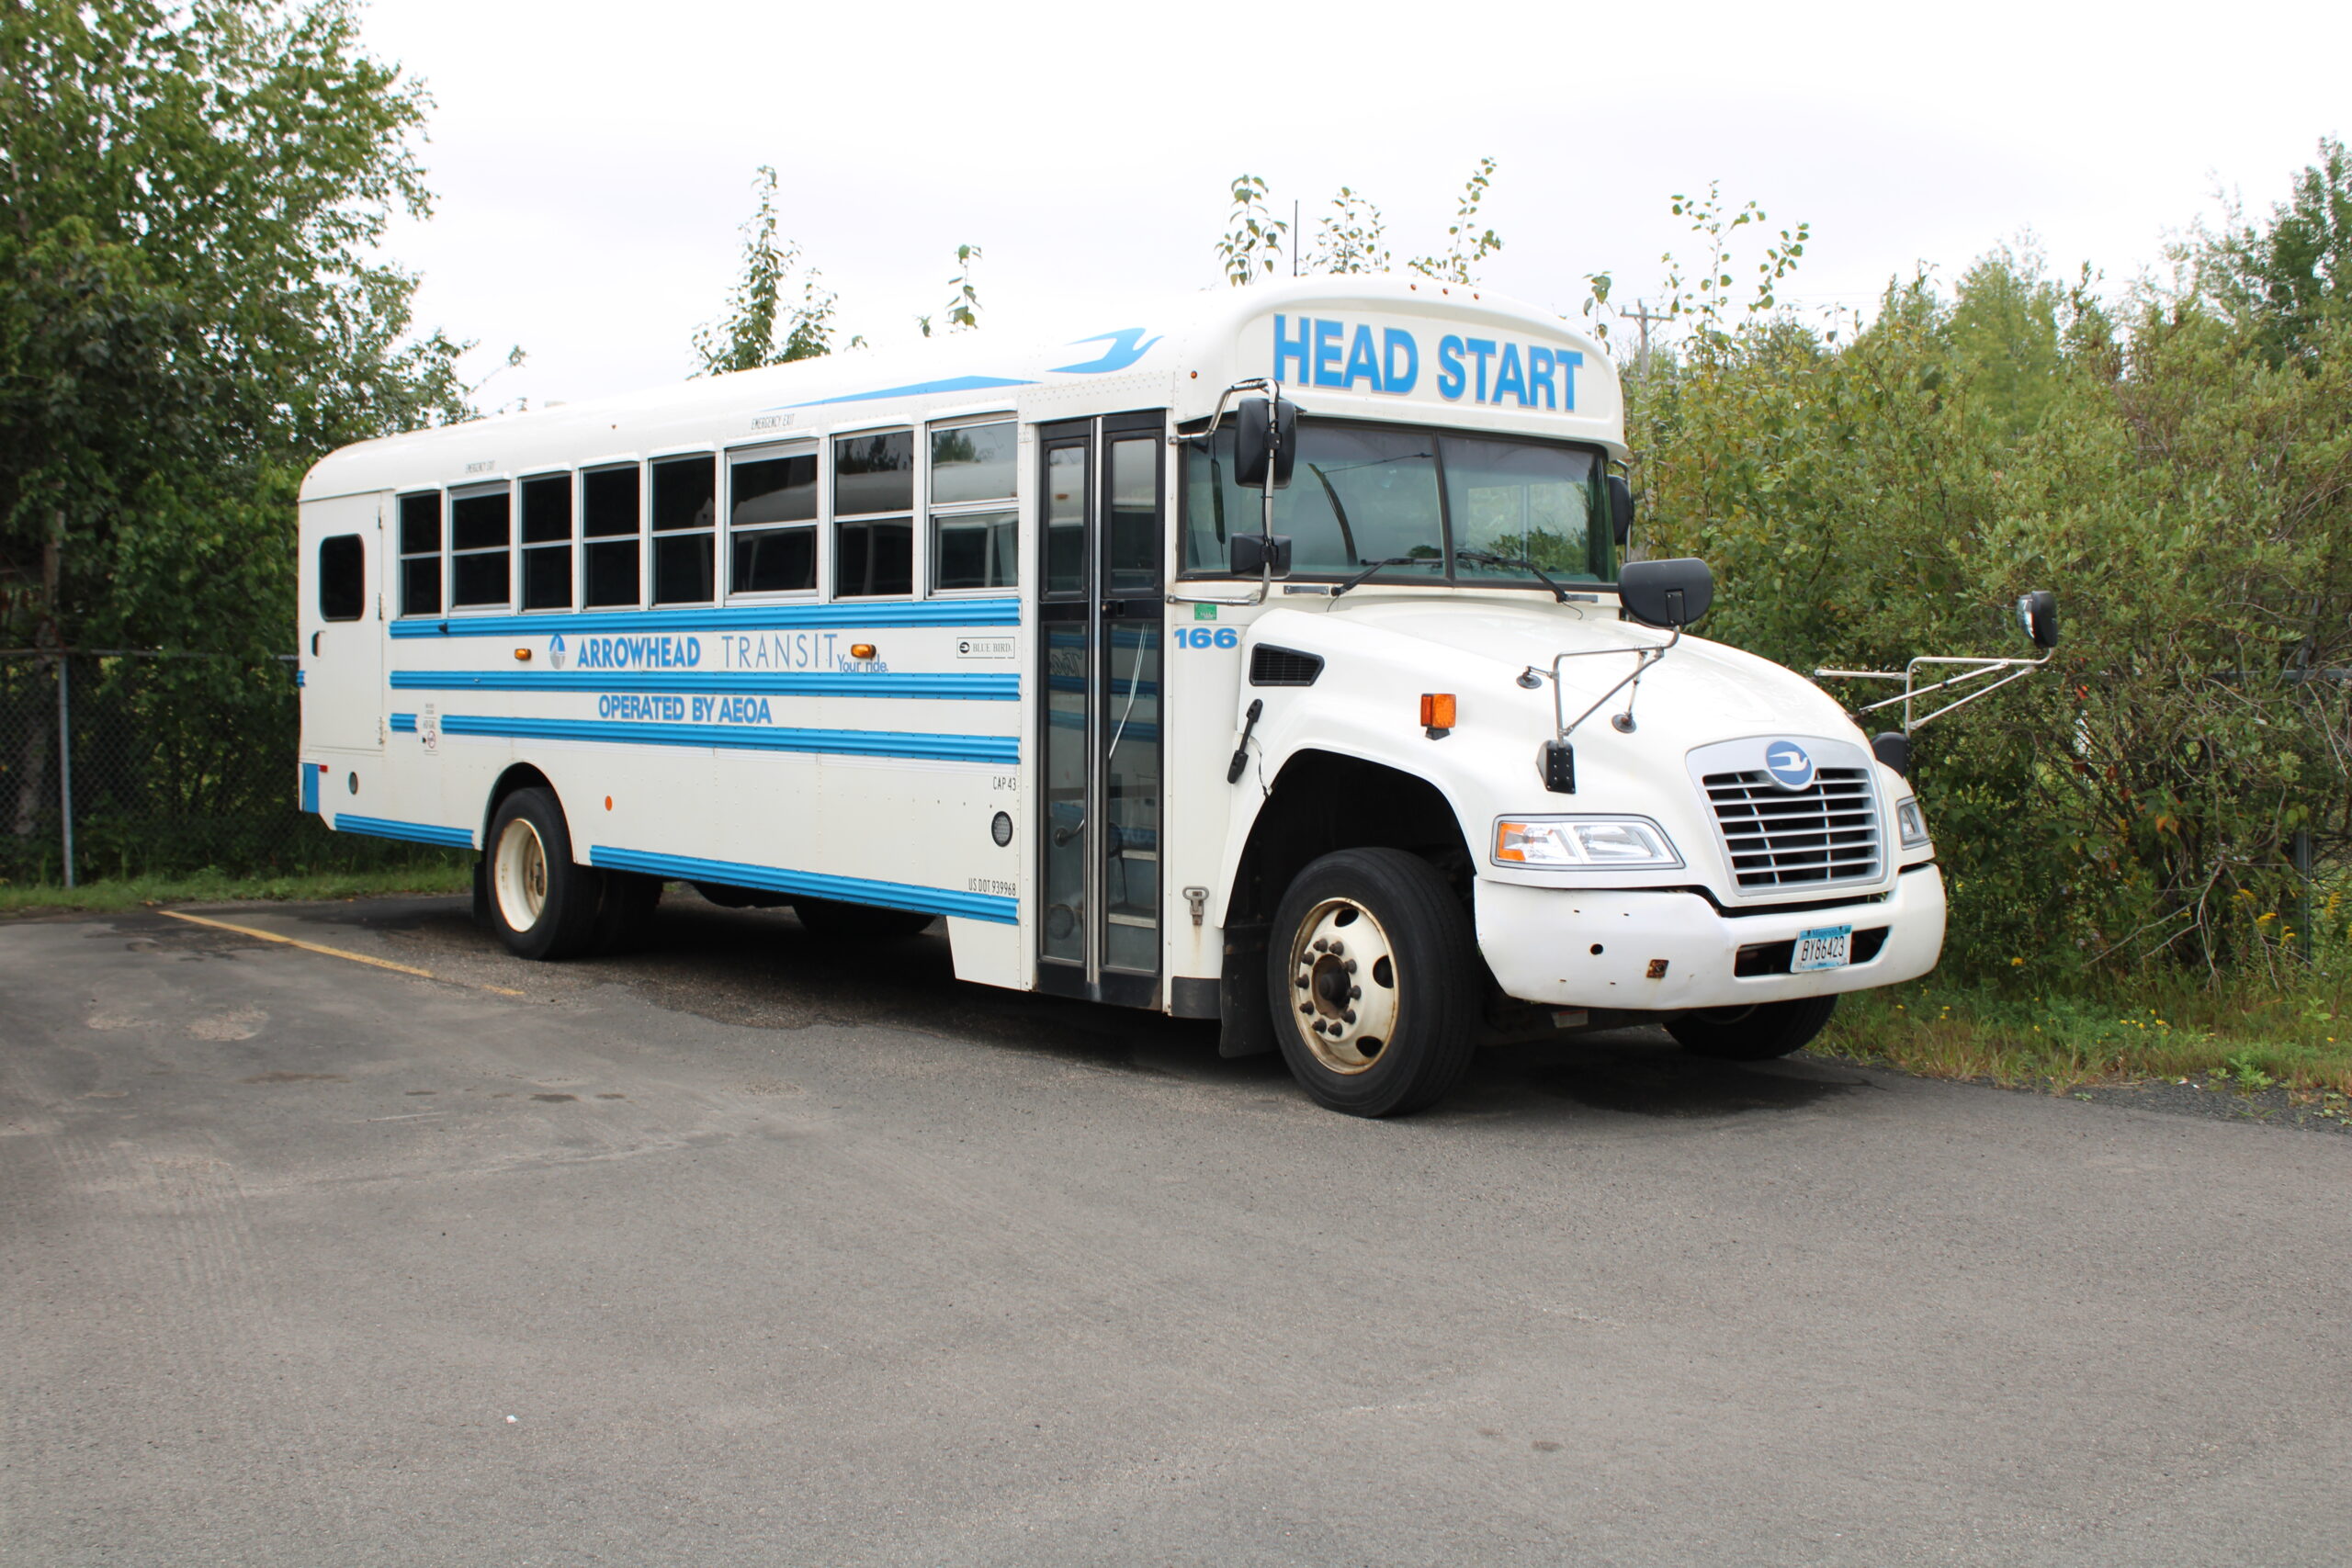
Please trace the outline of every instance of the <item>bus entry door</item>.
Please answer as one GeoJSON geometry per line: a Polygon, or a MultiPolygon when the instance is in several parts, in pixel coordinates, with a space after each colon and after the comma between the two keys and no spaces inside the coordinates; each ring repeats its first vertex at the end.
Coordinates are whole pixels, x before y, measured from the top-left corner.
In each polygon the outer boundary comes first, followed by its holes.
{"type": "Polygon", "coordinates": [[[1161,705],[1164,627],[1162,560],[1166,415],[1155,411],[1040,426],[1038,563],[1041,678],[1037,842],[1039,846],[1038,987],[1052,993],[1143,1007],[1159,1005],[1160,960],[1161,705]]]}

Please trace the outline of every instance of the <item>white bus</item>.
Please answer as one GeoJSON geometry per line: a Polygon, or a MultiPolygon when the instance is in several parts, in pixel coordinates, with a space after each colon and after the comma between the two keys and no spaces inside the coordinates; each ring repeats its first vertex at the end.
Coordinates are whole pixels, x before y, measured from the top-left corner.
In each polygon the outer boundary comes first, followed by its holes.
{"type": "Polygon", "coordinates": [[[1917,802],[1838,703],[1789,670],[1680,632],[1712,592],[1698,562],[1619,563],[1630,512],[1619,382],[1600,345],[1544,311],[1430,279],[1343,276],[1191,296],[1039,343],[977,332],[891,352],[863,351],[358,445],[322,460],[300,491],[300,803],[335,829],[479,852],[477,908],[515,953],[554,959],[638,941],[667,881],[732,904],[788,904],[814,932],[884,942],[942,920],[958,978],[1221,1021],[1227,1054],[1278,1049],[1316,1100],[1359,1115],[1409,1111],[1443,1095],[1479,1043],[1653,1020],[1695,1052],[1751,1060],[1795,1050],[1822,1027],[1838,993],[1919,976],[1938,959],[1945,895],[1917,802]]]}

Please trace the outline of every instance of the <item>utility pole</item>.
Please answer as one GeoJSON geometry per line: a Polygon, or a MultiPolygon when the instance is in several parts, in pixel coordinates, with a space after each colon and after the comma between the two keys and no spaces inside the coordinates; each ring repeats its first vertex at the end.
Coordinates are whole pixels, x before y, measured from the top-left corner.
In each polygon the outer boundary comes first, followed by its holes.
{"type": "Polygon", "coordinates": [[[1650,325],[1653,321],[1663,322],[1671,319],[1671,313],[1657,313],[1648,311],[1645,301],[1637,301],[1637,310],[1622,313],[1623,317],[1638,322],[1640,334],[1637,355],[1637,376],[1645,381],[1648,374],[1650,349],[1650,325]]]}

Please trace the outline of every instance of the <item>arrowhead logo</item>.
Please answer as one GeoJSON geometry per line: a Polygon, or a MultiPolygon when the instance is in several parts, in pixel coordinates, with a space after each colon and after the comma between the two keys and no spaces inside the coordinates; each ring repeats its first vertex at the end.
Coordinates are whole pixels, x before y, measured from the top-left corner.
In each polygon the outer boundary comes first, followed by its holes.
{"type": "Polygon", "coordinates": [[[1777,740],[1768,744],[1765,753],[1765,767],[1775,782],[1788,791],[1803,790],[1812,784],[1815,774],[1815,763],[1804,749],[1792,741],[1777,740]]]}
{"type": "Polygon", "coordinates": [[[560,671],[564,668],[568,658],[565,641],[560,634],[551,638],[548,647],[548,661],[551,668],[560,671]]]}

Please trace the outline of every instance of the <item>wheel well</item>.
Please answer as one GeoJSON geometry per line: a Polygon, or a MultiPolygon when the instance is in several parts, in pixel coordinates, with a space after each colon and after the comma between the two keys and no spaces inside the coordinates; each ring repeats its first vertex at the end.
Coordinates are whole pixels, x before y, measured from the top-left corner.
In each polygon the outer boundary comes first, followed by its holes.
{"type": "Polygon", "coordinates": [[[1476,871],[1453,809],[1442,794],[1427,781],[1386,765],[1331,752],[1306,750],[1286,761],[1255,822],[1238,865],[1227,910],[1227,926],[1258,926],[1268,919],[1298,871],[1320,856],[1340,849],[1383,847],[1405,850],[1430,862],[1467,904],[1476,871]]]}
{"type": "Polygon", "coordinates": [[[563,804],[549,780],[539,770],[528,764],[514,764],[502,773],[490,793],[481,822],[481,837],[485,854],[489,852],[491,829],[503,801],[509,795],[523,788],[535,787],[545,788],[557,796],[559,807],[563,804]]]}

